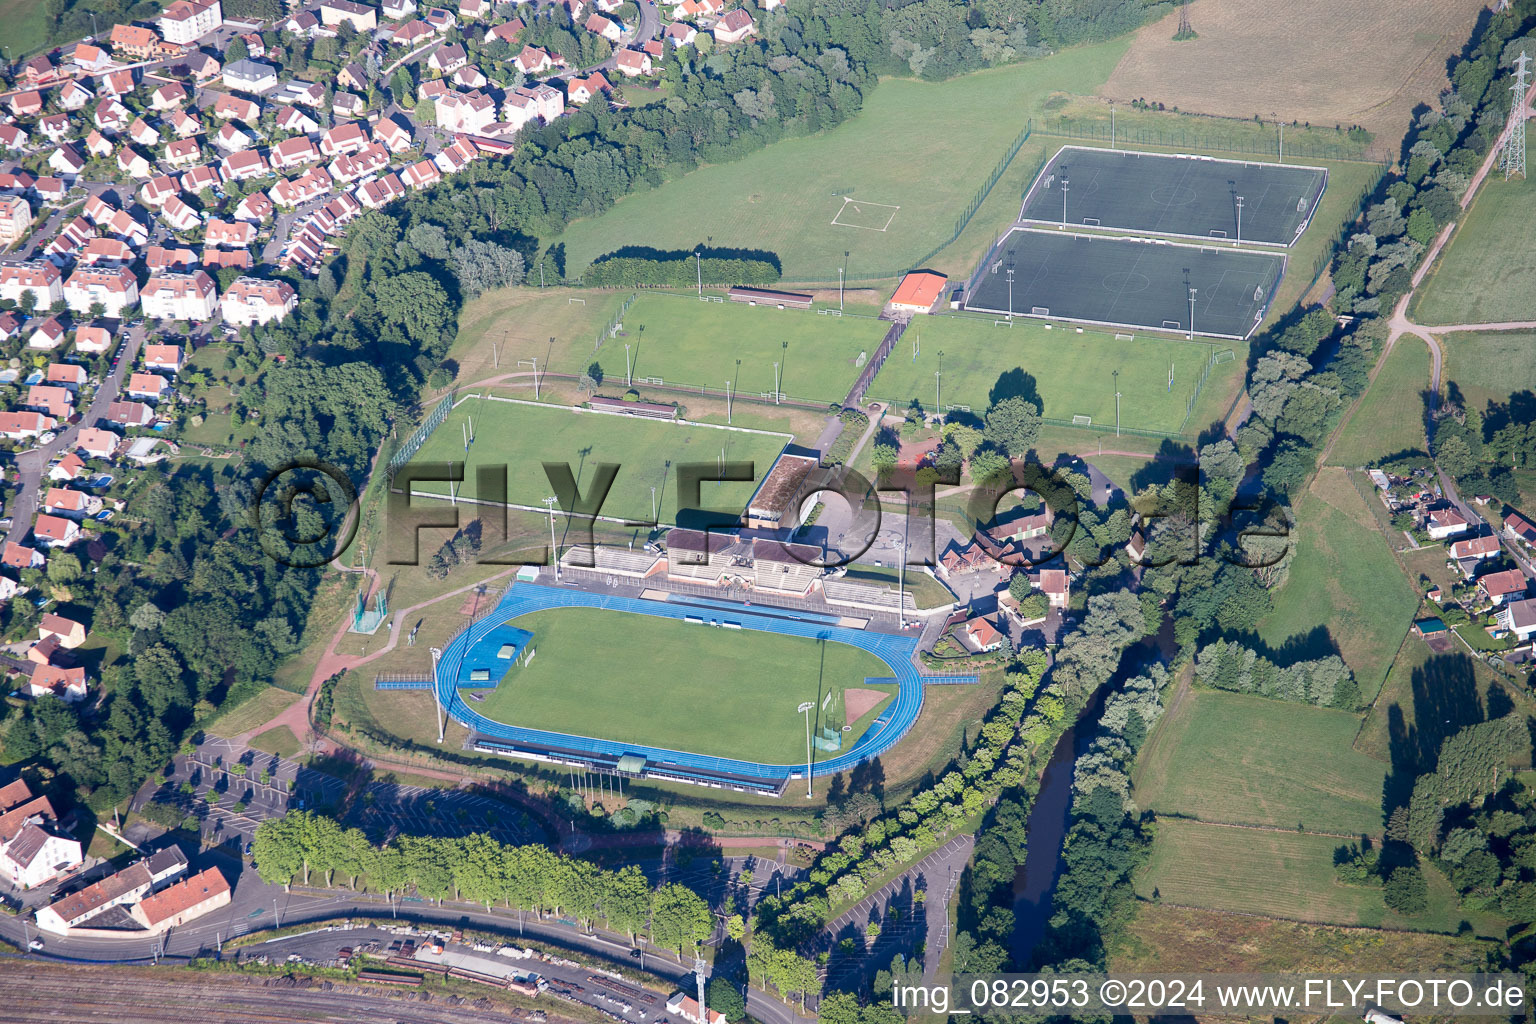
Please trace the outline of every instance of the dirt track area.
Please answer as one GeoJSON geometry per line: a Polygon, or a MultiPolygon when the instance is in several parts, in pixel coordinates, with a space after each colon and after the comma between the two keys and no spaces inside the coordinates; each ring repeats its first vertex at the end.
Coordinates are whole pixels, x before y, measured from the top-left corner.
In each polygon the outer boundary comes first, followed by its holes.
{"type": "Polygon", "coordinates": [[[857,722],[889,695],[879,690],[863,688],[845,688],[844,693],[844,701],[846,712],[846,720],[850,723],[857,722]]]}
{"type": "Polygon", "coordinates": [[[1397,0],[1384,6],[1377,0],[1295,0],[1279,6],[1265,0],[1195,0],[1187,10],[1198,39],[1181,42],[1171,40],[1178,27],[1178,13],[1143,28],[1099,94],[1120,103],[1142,98],[1186,111],[1245,118],[1277,112],[1283,119],[1330,126],[1359,124],[1376,134],[1378,147],[1393,156],[1417,102],[1431,102],[1447,82],[1444,62],[1462,48],[1485,3],[1480,0],[1397,0]]]}
{"type": "Polygon", "coordinates": [[[170,969],[72,965],[14,961],[0,965],[0,1022],[109,1022],[113,1024],[162,1024],[166,1021],[277,1024],[288,1022],[340,1021],[387,1024],[486,1024],[526,1021],[527,1017],[485,999],[470,1000],[422,992],[374,990],[349,982],[328,983],[279,977],[265,978],[170,969]]]}

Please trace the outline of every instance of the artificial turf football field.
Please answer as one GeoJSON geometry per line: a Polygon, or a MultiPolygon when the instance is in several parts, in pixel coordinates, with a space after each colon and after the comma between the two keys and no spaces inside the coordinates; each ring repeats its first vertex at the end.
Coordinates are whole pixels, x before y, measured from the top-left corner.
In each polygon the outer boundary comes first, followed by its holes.
{"type": "MultiPolygon", "coordinates": [[[[463,484],[454,486],[454,493],[465,498],[498,497],[478,494],[477,470],[483,466],[504,466],[507,473],[506,502],[537,508],[554,491],[542,465],[547,461],[567,464],[583,497],[587,495],[599,463],[614,463],[620,467],[599,514],[648,522],[651,515],[651,486],[655,487],[660,519],[675,523],[679,509],[676,486],[680,464],[701,463],[714,466],[723,454],[728,461],[752,461],[757,481],[764,478],[788,439],[787,435],[650,420],[579,411],[567,406],[541,405],[484,398],[465,399],[431,436],[412,461],[412,465],[451,462],[465,466],[464,433],[472,418],[474,439],[468,454],[463,484]]],[[[756,488],[755,482],[701,484],[702,505],[736,512],[744,508],[756,488]]],[[[412,489],[447,495],[447,482],[422,481],[412,483],[412,489]]]]}
{"type": "MultiPolygon", "coordinates": [[[[865,687],[865,678],[888,678],[891,670],[876,656],[842,644],[751,630],[727,630],[606,609],[564,608],[531,613],[511,619],[509,624],[532,633],[533,659],[524,666],[513,666],[495,689],[469,706],[489,718],[523,727],[774,764],[804,763],[806,747],[805,720],[796,710],[803,700],[821,705],[829,691],[865,687]]],[[[843,733],[843,750],[851,747],[889,702],[888,696],[843,733]]],[[[871,687],[894,695],[895,685],[871,687]]]]}
{"type": "MultiPolygon", "coordinates": [[[[1122,427],[1178,433],[1185,418],[1186,406],[1212,352],[1229,349],[1229,344],[1155,336],[1118,340],[1111,334],[1017,320],[1012,328],[994,326],[993,321],[966,317],[919,317],[901,339],[870,387],[870,396],[905,407],[914,397],[930,410],[937,399],[946,407],[965,406],[978,415],[985,414],[997,387],[1001,398],[1018,393],[1021,380],[1028,398],[1041,404],[1043,416],[1070,421],[1074,415],[1091,416],[1093,425],[1114,427],[1116,387],[1121,391],[1120,412],[1122,427]],[[1173,387],[1169,388],[1169,367],[1173,370],[1173,387]]],[[[1225,391],[1230,375],[1242,373],[1243,363],[1235,356],[1213,367],[1204,388],[1225,391]]]]}

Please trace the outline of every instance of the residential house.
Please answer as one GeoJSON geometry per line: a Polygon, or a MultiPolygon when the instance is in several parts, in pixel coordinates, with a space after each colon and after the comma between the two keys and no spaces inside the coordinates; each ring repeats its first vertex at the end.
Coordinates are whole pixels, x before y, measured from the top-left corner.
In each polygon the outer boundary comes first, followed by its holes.
{"type": "Polygon", "coordinates": [[[332,127],[322,135],[320,145],[323,155],[328,157],[361,151],[369,145],[368,133],[360,122],[349,122],[332,127]]]}
{"type": "Polygon", "coordinates": [[[74,347],[75,353],[95,356],[105,353],[113,346],[113,335],[106,327],[94,324],[78,327],[75,337],[74,347]]]}
{"type": "Polygon", "coordinates": [[[68,935],[71,929],[87,924],[91,919],[115,907],[138,902],[156,885],[186,871],[187,863],[186,856],[173,846],[158,852],[96,882],[37,911],[35,917],[40,928],[51,933],[68,935]]]}
{"type": "Polygon", "coordinates": [[[82,862],[81,844],[78,840],[46,830],[42,825],[28,822],[21,827],[14,838],[0,845],[0,875],[19,888],[28,889],[44,884],[79,867],[82,862]]]}
{"type": "Polygon", "coordinates": [[[442,172],[431,159],[424,159],[405,168],[401,174],[404,183],[413,190],[420,190],[430,187],[442,179],[442,172]]]}
{"type": "Polygon", "coordinates": [[[134,69],[122,69],[108,74],[102,77],[99,82],[99,88],[103,95],[119,98],[133,92],[136,86],[134,69]]]}
{"type": "Polygon", "coordinates": [[[387,168],[389,163],[389,153],[383,146],[376,143],[371,143],[355,154],[340,154],[326,167],[333,179],[344,182],[358,181],[381,172],[387,168]]]}
{"type": "Polygon", "coordinates": [[[289,34],[312,38],[324,35],[333,37],[336,33],[325,28],[321,23],[317,15],[309,11],[299,10],[282,23],[282,31],[289,34]]]}
{"type": "Polygon", "coordinates": [[[187,140],[192,139],[203,132],[204,128],[201,122],[184,111],[179,109],[170,112],[166,119],[173,131],[179,139],[187,140]]]}
{"type": "Polygon", "coordinates": [[[150,370],[169,372],[173,374],[179,374],[184,364],[184,359],[182,346],[158,344],[145,345],[143,357],[145,367],[150,370]]]}
{"type": "Polygon", "coordinates": [[[92,130],[87,136],[85,142],[86,151],[92,158],[101,158],[111,155],[116,148],[112,142],[98,130],[92,130]]]}
{"type": "Polygon", "coordinates": [[[525,46],[515,59],[517,69],[525,75],[535,75],[544,73],[553,67],[553,62],[548,52],[539,47],[525,46]]]}
{"type": "Polygon", "coordinates": [[[382,117],[373,125],[373,136],[375,141],[383,145],[392,153],[398,154],[409,149],[412,143],[411,131],[393,117],[382,117]]]}
{"type": "Polygon", "coordinates": [[[80,525],[71,520],[45,514],[39,514],[34,523],[33,531],[35,544],[44,549],[68,548],[80,538],[80,525]]]}
{"type": "Polygon", "coordinates": [[[118,401],[110,403],[104,418],[107,423],[125,428],[148,427],[154,420],[153,410],[143,403],[118,401]]]}
{"type": "Polygon", "coordinates": [[[478,150],[464,135],[458,135],[453,143],[438,152],[433,158],[439,169],[445,174],[453,174],[461,171],[478,156],[478,150]]]}
{"type": "Polygon", "coordinates": [[[118,210],[111,218],[104,227],[105,232],[123,239],[133,246],[143,245],[148,239],[148,228],[136,219],[126,210],[118,210]]]}
{"type": "Polygon", "coordinates": [[[0,246],[8,246],[24,239],[30,231],[32,212],[29,204],[24,197],[10,195],[0,196],[0,246]]]}
{"type": "Polygon", "coordinates": [[[201,269],[191,273],[157,272],[148,279],[141,294],[141,302],[145,315],[165,320],[179,320],[201,322],[211,318],[217,306],[217,290],[213,279],[201,269]]]}
{"type": "Polygon", "coordinates": [[[89,88],[77,81],[70,81],[61,87],[57,95],[57,101],[60,108],[65,111],[77,111],[83,109],[96,96],[89,88]]]}
{"type": "Polygon", "coordinates": [[[83,154],[71,143],[63,144],[49,156],[48,167],[59,175],[67,177],[78,176],[85,168],[87,161],[83,154]]]}
{"type": "Polygon", "coordinates": [[[168,144],[165,152],[166,162],[173,167],[180,168],[190,167],[201,160],[202,153],[201,148],[196,138],[187,138],[174,141],[168,144]]]}
{"type": "Polygon", "coordinates": [[[21,263],[0,264],[0,299],[6,299],[19,304],[24,294],[31,293],[34,307],[45,310],[63,297],[63,276],[58,267],[45,259],[21,263]]]}
{"type": "MultiPolygon", "coordinates": [[[[100,498],[80,490],[62,487],[50,487],[46,493],[44,501],[44,510],[49,514],[67,518],[83,518],[93,515],[101,510],[104,502],[100,498]]],[[[81,630],[81,643],[84,639],[84,626],[81,630]]],[[[78,644],[64,644],[56,639],[64,646],[78,646],[78,644]]],[[[53,619],[62,619],[58,615],[53,619]]]]}
{"type": "Polygon", "coordinates": [[[177,270],[185,270],[195,268],[199,263],[197,256],[192,249],[182,246],[169,247],[156,245],[147,247],[144,256],[145,265],[151,272],[162,269],[177,270]]]}
{"type": "Polygon", "coordinates": [[[405,194],[406,189],[397,175],[391,172],[375,180],[365,182],[355,190],[356,199],[366,208],[377,209],[405,194]]]}
{"type": "Polygon", "coordinates": [[[67,187],[62,178],[51,176],[37,178],[33,189],[38,197],[46,203],[52,205],[63,205],[67,192],[67,187]]]}
{"type": "Polygon", "coordinates": [[[62,424],[69,422],[74,417],[74,394],[65,387],[39,384],[29,386],[24,405],[55,419],[62,424]]]}
{"type": "Polygon", "coordinates": [[[1536,634],[1536,599],[1511,600],[1503,607],[1498,616],[1498,621],[1501,626],[1514,634],[1521,643],[1529,643],[1536,634]]]}
{"type": "Polygon", "coordinates": [[[440,47],[432,53],[428,60],[428,67],[444,77],[467,65],[467,55],[463,46],[458,44],[449,44],[440,47]]]}
{"type": "Polygon", "coordinates": [[[93,113],[93,124],[98,130],[115,132],[124,131],[134,116],[131,110],[117,99],[107,98],[98,103],[93,113]]]}
{"type": "Polygon", "coordinates": [[[168,82],[159,86],[152,91],[150,99],[150,107],[157,111],[164,112],[177,108],[186,102],[188,98],[187,90],[178,82],[168,82]]]}
{"type": "Polygon", "coordinates": [[[1478,578],[1477,583],[1477,590],[1482,597],[1497,606],[1511,599],[1517,599],[1524,596],[1528,586],[1528,581],[1520,569],[1512,569],[1490,573],[1478,578]]]}
{"type": "Polygon", "coordinates": [[[664,33],[664,37],[677,49],[692,44],[699,31],[692,25],[678,20],[670,23],[664,33]]]}
{"type": "Polygon", "coordinates": [[[171,387],[170,383],[166,378],[156,374],[136,372],[130,375],[125,391],[129,398],[157,403],[171,387]]]}
{"type": "Polygon", "coordinates": [[[332,112],[338,118],[347,118],[360,117],[364,114],[366,107],[366,101],[361,97],[350,92],[338,91],[332,96],[332,112]]]}
{"type": "Polygon", "coordinates": [[[159,131],[153,127],[141,116],[135,119],[129,126],[128,133],[130,140],[142,146],[151,147],[157,146],[161,141],[161,137],[159,131]]]}
{"type": "Polygon", "coordinates": [[[584,25],[585,30],[606,39],[612,43],[618,43],[622,37],[622,31],[618,24],[599,14],[594,13],[588,17],[584,25]]]}
{"type": "Polygon", "coordinates": [[[88,631],[82,623],[54,613],[44,613],[39,621],[38,634],[40,640],[51,638],[57,641],[59,645],[67,649],[76,649],[86,641],[88,631]]]}
{"type": "Polygon", "coordinates": [[[36,326],[28,340],[28,348],[43,351],[52,351],[64,342],[66,331],[64,325],[57,317],[50,316],[40,321],[34,321],[36,326]]]}
{"type": "Polygon", "coordinates": [[[349,62],[337,73],[336,82],[340,87],[366,93],[369,86],[369,80],[363,66],[356,62],[349,62]]]}
{"type": "Polygon", "coordinates": [[[148,180],[140,190],[139,197],[146,206],[158,209],[170,198],[176,195],[179,190],[179,186],[175,179],[168,175],[159,175],[148,180]]]}
{"type": "Polygon", "coordinates": [[[165,200],[161,209],[161,217],[167,225],[177,232],[190,232],[201,224],[201,217],[196,209],[176,195],[171,195],[165,200]]]}
{"type": "MultiPolygon", "coordinates": [[[[7,541],[0,556],[0,563],[9,568],[19,569],[42,568],[46,565],[46,558],[42,553],[33,548],[7,541]]],[[[13,436],[4,432],[5,417],[21,415],[21,414],[0,412],[0,435],[9,437],[13,436]]]]}
{"type": "Polygon", "coordinates": [[[54,113],[41,118],[38,123],[38,131],[52,142],[57,143],[63,142],[74,130],[71,120],[66,113],[54,113]]]}
{"type": "Polygon", "coordinates": [[[8,125],[0,125],[0,148],[10,151],[19,151],[27,147],[29,137],[26,132],[16,126],[7,124],[8,125]]]}
{"type": "Polygon", "coordinates": [[[991,620],[983,616],[978,616],[964,622],[962,628],[968,642],[975,651],[984,653],[998,650],[1009,642],[1006,634],[998,630],[991,620]]]}
{"type": "Polygon", "coordinates": [[[269,175],[270,170],[265,160],[258,151],[251,150],[231,153],[221,160],[219,166],[220,175],[227,181],[244,181],[269,175]]]}
{"type": "Polygon", "coordinates": [[[159,934],[229,905],[231,901],[231,886],[217,867],[210,867],[192,877],[146,897],[131,907],[129,913],[141,926],[152,934],[159,934]]]}
{"type": "Polygon", "coordinates": [[[1448,537],[1467,532],[1470,523],[1453,506],[1429,511],[1426,521],[1426,530],[1430,538],[1436,540],[1443,540],[1448,537]]]}
{"type": "Polygon", "coordinates": [[[300,206],[331,193],[334,184],[330,174],[323,168],[316,167],[295,178],[280,181],[269,190],[268,194],[271,202],[277,207],[285,209],[300,206]]]}
{"type": "Polygon", "coordinates": [[[106,71],[112,64],[111,55],[103,48],[89,43],[81,43],[76,45],[70,59],[73,64],[83,73],[87,75],[95,75],[106,71]]]}
{"type": "Polygon", "coordinates": [[[337,27],[343,24],[350,24],[358,33],[371,32],[378,28],[377,10],[373,7],[347,0],[323,0],[319,8],[319,16],[322,24],[328,27],[337,27]]]}
{"type": "Polygon", "coordinates": [[[125,146],[118,152],[117,165],[122,172],[137,180],[146,180],[154,174],[154,167],[147,157],[130,146],[125,146]]]}
{"type": "Polygon", "coordinates": [[[457,20],[454,14],[446,9],[433,7],[426,9],[422,16],[424,21],[438,34],[444,34],[456,26],[457,20]]]}
{"type": "Polygon", "coordinates": [[[499,24],[486,30],[482,37],[482,43],[487,44],[498,40],[506,43],[510,46],[515,45],[517,36],[526,26],[522,19],[516,18],[510,21],[499,24]]]}
{"type": "Polygon", "coordinates": [[[320,124],[302,110],[296,107],[288,107],[277,116],[276,124],[279,130],[300,135],[305,135],[320,131],[320,124]]]}
{"type": "Polygon", "coordinates": [[[38,116],[42,111],[44,103],[42,93],[34,91],[28,91],[12,95],[7,102],[12,113],[17,117],[26,118],[38,116]]]}
{"type": "Polygon", "coordinates": [[[1454,563],[1469,577],[1475,574],[1476,568],[1479,563],[1498,554],[1502,550],[1497,536],[1486,535],[1457,541],[1449,545],[1449,560],[1454,563]]]}
{"type": "Polygon", "coordinates": [[[225,94],[218,97],[212,108],[215,117],[225,120],[237,120],[250,125],[257,124],[260,114],[260,106],[251,99],[225,94]]]}
{"type": "Polygon", "coordinates": [[[212,219],[207,222],[204,239],[207,245],[237,248],[250,246],[255,240],[256,230],[253,224],[245,222],[234,222],[212,219]]]}
{"type": "Polygon", "coordinates": [[[89,475],[83,460],[76,453],[68,453],[48,468],[48,477],[50,481],[66,483],[81,479],[89,475]]]}
{"type": "Polygon", "coordinates": [[[458,17],[465,19],[481,19],[489,16],[492,10],[490,0],[459,0],[457,12],[458,17]]]}
{"type": "Polygon", "coordinates": [[[596,98],[601,98],[611,90],[611,85],[601,72],[594,72],[586,78],[572,78],[567,83],[567,97],[569,102],[576,105],[583,105],[596,98]]]}
{"type": "Polygon", "coordinates": [[[162,14],[158,21],[160,32],[166,42],[180,46],[187,46],[218,29],[223,23],[220,0],[176,0],[162,14]]]}
{"type": "Polygon", "coordinates": [[[287,282],[248,277],[241,277],[232,283],[221,299],[221,311],[225,321],[243,326],[283,320],[296,307],[297,299],[295,291],[287,282]]]}
{"type": "Polygon", "coordinates": [[[382,0],[381,11],[386,19],[398,21],[411,17],[417,10],[416,0],[382,0]]]}
{"type": "Polygon", "coordinates": [[[183,191],[195,195],[211,190],[220,184],[222,180],[217,170],[211,166],[203,165],[191,169],[182,175],[180,183],[183,191]]]}
{"type": "Polygon", "coordinates": [[[113,27],[109,39],[110,45],[115,55],[121,60],[126,58],[139,59],[146,59],[156,54],[161,42],[160,37],[152,30],[142,26],[118,24],[113,27]]]}
{"type": "Polygon", "coordinates": [[[46,664],[35,668],[27,681],[26,695],[33,699],[50,696],[72,703],[83,700],[89,695],[84,667],[63,667],[46,664]]]}
{"type": "Polygon", "coordinates": [[[1068,573],[1061,569],[1041,569],[1035,582],[1036,589],[1047,597],[1049,608],[1062,609],[1067,607],[1070,596],[1070,579],[1068,573]]]}
{"type": "Polygon", "coordinates": [[[228,88],[245,93],[260,94],[278,86],[278,69],[272,65],[245,58],[226,64],[223,69],[223,82],[228,88]]]}
{"type": "Polygon", "coordinates": [[[635,77],[652,74],[652,64],[650,56],[644,52],[626,48],[618,52],[615,59],[617,70],[627,77],[635,77]]]}
{"type": "Polygon", "coordinates": [[[465,93],[453,92],[439,99],[435,103],[437,124],[447,130],[457,132],[480,132],[497,119],[497,105],[491,97],[479,92],[465,93]]]}
{"type": "Polygon", "coordinates": [[[45,380],[48,385],[63,387],[73,391],[77,390],[86,383],[88,375],[84,366],[72,363],[51,363],[46,367],[45,380]]]}
{"type": "Polygon", "coordinates": [[[92,307],[99,304],[105,316],[121,318],[126,308],[138,302],[138,287],[133,274],[125,267],[112,268],[80,267],[73,272],[64,286],[63,298],[70,309],[79,314],[93,313],[92,307]]]}
{"type": "MultiPolygon", "coordinates": [[[[1536,547],[1536,526],[1519,513],[1512,512],[1504,518],[1503,533],[1512,539],[1517,540],[1531,547],[1536,547]]],[[[4,278],[0,275],[0,296],[4,295],[3,288],[4,278]]]]}
{"type": "Polygon", "coordinates": [[[406,50],[413,50],[434,38],[436,34],[433,28],[425,22],[420,20],[413,20],[402,25],[391,35],[390,42],[395,45],[406,50]]]}
{"type": "Polygon", "coordinates": [[[214,144],[227,152],[239,152],[249,149],[254,143],[253,138],[233,122],[226,122],[214,136],[214,144]]]}
{"type": "Polygon", "coordinates": [[[103,459],[110,459],[116,450],[120,441],[119,436],[111,431],[93,427],[84,427],[78,433],[76,441],[78,451],[89,457],[103,459]]]}
{"type": "Polygon", "coordinates": [[[273,102],[283,105],[295,105],[313,108],[318,108],[324,105],[325,93],[324,86],[318,82],[306,82],[295,80],[284,83],[279,90],[270,95],[273,102]]]}

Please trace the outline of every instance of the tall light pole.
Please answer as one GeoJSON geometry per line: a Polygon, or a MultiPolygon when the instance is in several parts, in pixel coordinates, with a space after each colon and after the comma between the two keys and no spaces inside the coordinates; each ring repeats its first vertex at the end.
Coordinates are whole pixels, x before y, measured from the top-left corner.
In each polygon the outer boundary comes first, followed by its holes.
{"type": "Polygon", "coordinates": [[[555,508],[558,501],[556,497],[551,496],[541,500],[548,507],[548,514],[551,539],[551,552],[554,564],[556,581],[560,582],[560,571],[558,551],[556,542],[553,517],[555,508]]]}
{"type": "Polygon", "coordinates": [[[1195,306],[1195,302],[1197,290],[1195,287],[1189,287],[1190,318],[1190,339],[1193,340],[1195,336],[1195,326],[1194,322],[1195,306]]]}
{"type": "Polygon", "coordinates": [[[432,661],[432,688],[434,697],[435,717],[439,725],[439,743],[444,742],[445,723],[443,719],[445,712],[439,688],[439,664],[442,653],[441,649],[434,647],[430,649],[432,661]]]}
{"type": "Polygon", "coordinates": [[[656,502],[656,489],[653,484],[650,488],[653,513],[652,521],[653,525],[658,523],[658,512],[656,502]]]}
{"type": "Polygon", "coordinates": [[[936,372],[936,415],[942,408],[941,385],[943,349],[938,351],[938,364],[939,368],[936,372]]]}
{"type": "Polygon", "coordinates": [[[807,786],[807,799],[812,798],[812,785],[811,781],[812,759],[811,737],[809,723],[809,713],[815,707],[815,703],[810,701],[799,704],[798,712],[805,714],[807,747],[807,768],[806,772],[807,786]]]}
{"type": "Polygon", "coordinates": [[[1272,116],[1275,120],[1277,127],[1277,132],[1278,162],[1283,164],[1283,123],[1279,118],[1277,112],[1272,112],[1272,116]]]}
{"type": "Polygon", "coordinates": [[[730,425],[732,420],[732,381],[727,378],[726,385],[727,411],[728,425],[730,425]]]}
{"type": "Polygon", "coordinates": [[[1237,233],[1237,241],[1240,245],[1241,239],[1241,215],[1244,204],[1244,196],[1238,195],[1236,199],[1237,233]]]}
{"type": "Polygon", "coordinates": [[[775,405],[780,404],[780,363],[776,360],[773,364],[774,368],[774,401],[775,405]]]}
{"type": "Polygon", "coordinates": [[[696,250],[696,261],[698,284],[698,294],[702,298],[702,258],[700,250],[696,250]]]}
{"type": "Polygon", "coordinates": [[[631,347],[631,343],[625,343],[626,361],[626,383],[627,387],[632,387],[632,367],[630,355],[631,347]]]}
{"type": "Polygon", "coordinates": [[[1113,373],[1115,384],[1115,408],[1116,430],[1116,436],[1120,437],[1120,403],[1121,393],[1118,387],[1118,377],[1119,371],[1115,370],[1113,373]]]}
{"type": "Polygon", "coordinates": [[[1067,223],[1067,194],[1069,190],[1069,179],[1063,175],[1061,183],[1063,199],[1062,216],[1062,227],[1064,228],[1067,223]]]}
{"type": "Polygon", "coordinates": [[[1113,102],[1110,103],[1111,123],[1111,148],[1113,149],[1115,141],[1115,110],[1113,102]]]}
{"type": "Polygon", "coordinates": [[[847,263],[849,258],[850,252],[845,249],[845,256],[843,268],[840,274],[840,312],[844,308],[843,303],[844,299],[843,290],[843,282],[846,275],[847,263]]]}
{"type": "Polygon", "coordinates": [[[1014,277],[1014,250],[1010,249],[1008,252],[1008,260],[1006,270],[1008,289],[1008,316],[1011,324],[1014,314],[1013,287],[1014,277]]]}

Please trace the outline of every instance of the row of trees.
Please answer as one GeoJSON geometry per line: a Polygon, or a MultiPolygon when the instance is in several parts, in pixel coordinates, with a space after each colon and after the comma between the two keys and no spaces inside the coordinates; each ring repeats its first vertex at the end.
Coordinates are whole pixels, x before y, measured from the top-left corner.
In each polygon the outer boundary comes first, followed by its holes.
{"type": "Polygon", "coordinates": [[[588,926],[599,920],[634,939],[644,933],[654,945],[687,953],[714,931],[714,916],[708,904],[689,888],[674,883],[654,888],[634,864],[614,871],[534,845],[509,846],[481,833],[458,838],[400,835],[384,846],[375,846],[360,829],[343,827],[330,817],[292,809],[282,817],[267,820],[258,826],[252,852],[263,880],[288,886],[297,879],[308,885],[313,874],[322,875],[327,886],[344,879],[350,889],[363,880],[369,889],[393,895],[410,889],[428,900],[459,899],[532,913],[570,916],[588,926]]]}
{"type": "Polygon", "coordinates": [[[701,280],[706,284],[769,285],[781,279],[777,264],[769,260],[713,257],[695,258],[692,253],[676,252],[647,257],[616,255],[602,256],[590,266],[583,276],[583,283],[595,287],[691,287],[701,280]]]}
{"type": "Polygon", "coordinates": [[[1196,678],[1203,685],[1231,691],[1256,694],[1277,699],[1353,710],[1360,706],[1360,694],[1351,672],[1338,655],[1329,655],[1319,659],[1300,661],[1282,668],[1237,641],[1217,640],[1200,648],[1196,661],[1196,678]]]}

